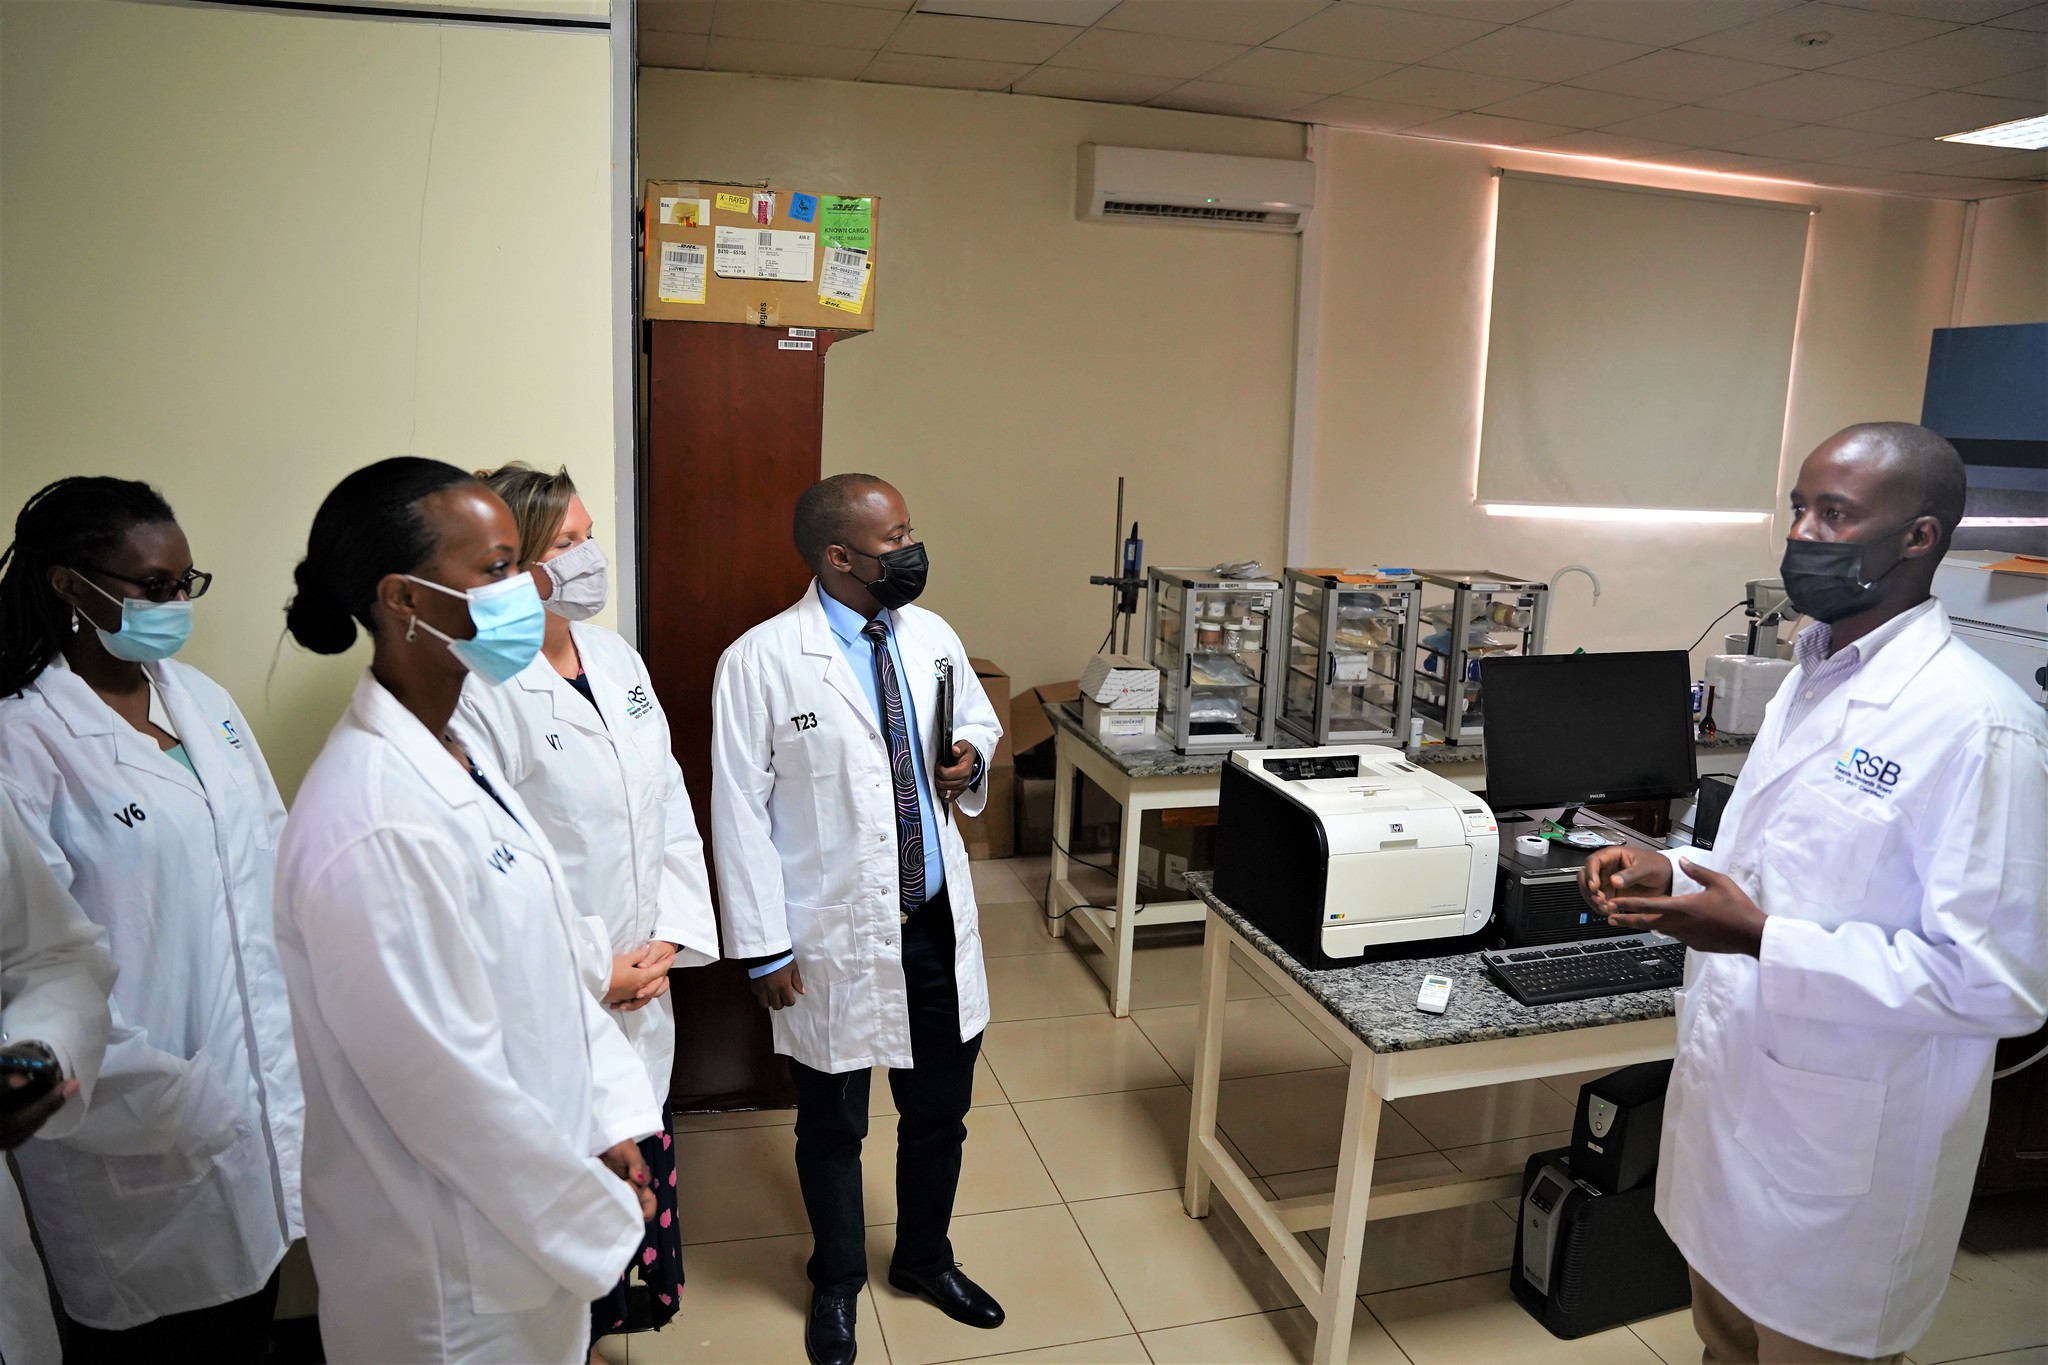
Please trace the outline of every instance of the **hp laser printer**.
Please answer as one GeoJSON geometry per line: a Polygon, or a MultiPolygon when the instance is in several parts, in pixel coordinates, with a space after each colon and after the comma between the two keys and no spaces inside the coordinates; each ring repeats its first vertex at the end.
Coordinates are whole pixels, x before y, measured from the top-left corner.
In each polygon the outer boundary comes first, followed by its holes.
{"type": "Polygon", "coordinates": [[[1234,750],[1221,773],[1214,879],[1215,893],[1308,967],[1319,969],[1356,965],[1362,961],[1417,954],[1398,945],[1461,938],[1484,930],[1492,912],[1499,835],[1494,815],[1480,798],[1384,747],[1338,745],[1310,749],[1234,750]]]}

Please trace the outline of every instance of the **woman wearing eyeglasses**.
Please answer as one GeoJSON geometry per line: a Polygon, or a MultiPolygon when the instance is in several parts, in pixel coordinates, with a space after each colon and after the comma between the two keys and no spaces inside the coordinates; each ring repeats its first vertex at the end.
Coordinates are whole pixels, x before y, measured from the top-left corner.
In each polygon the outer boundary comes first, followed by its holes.
{"type": "Polygon", "coordinates": [[[106,934],[120,973],[112,997],[113,1037],[86,1120],[63,1141],[31,1140],[15,1153],[69,1330],[66,1363],[166,1359],[265,1360],[279,1265],[290,1242],[302,1235],[299,1180],[303,1103],[285,992],[272,932],[272,882],[284,808],[252,732],[230,695],[196,669],[173,661],[212,576],[198,571],[169,505],[147,483],[81,476],[49,484],[23,506],[0,566],[0,778],[57,878],[106,934]]]}

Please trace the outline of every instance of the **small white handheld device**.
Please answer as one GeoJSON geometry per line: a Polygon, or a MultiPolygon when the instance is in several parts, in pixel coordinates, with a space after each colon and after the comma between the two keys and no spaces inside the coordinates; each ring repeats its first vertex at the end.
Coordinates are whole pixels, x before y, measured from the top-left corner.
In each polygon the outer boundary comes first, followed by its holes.
{"type": "Polygon", "coordinates": [[[1425,976],[1417,999],[1417,1008],[1422,1011],[1437,1014],[1445,1013],[1451,991],[1455,983],[1452,978],[1433,974],[1425,976]]]}

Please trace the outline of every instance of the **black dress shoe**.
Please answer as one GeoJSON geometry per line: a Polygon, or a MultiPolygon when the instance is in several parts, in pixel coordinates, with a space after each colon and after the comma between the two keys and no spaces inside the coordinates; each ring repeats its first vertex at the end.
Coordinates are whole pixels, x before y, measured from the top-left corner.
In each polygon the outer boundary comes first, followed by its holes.
{"type": "Polygon", "coordinates": [[[805,1335],[806,1354],[812,1365],[852,1365],[857,1353],[856,1323],[857,1297],[828,1295],[813,1291],[805,1335]]]}
{"type": "Polygon", "coordinates": [[[1005,1312],[996,1301],[955,1266],[926,1276],[915,1275],[892,1267],[887,1281],[896,1289],[922,1297],[934,1304],[955,1321],[977,1328],[992,1329],[1001,1326],[1005,1320],[1005,1312]]]}

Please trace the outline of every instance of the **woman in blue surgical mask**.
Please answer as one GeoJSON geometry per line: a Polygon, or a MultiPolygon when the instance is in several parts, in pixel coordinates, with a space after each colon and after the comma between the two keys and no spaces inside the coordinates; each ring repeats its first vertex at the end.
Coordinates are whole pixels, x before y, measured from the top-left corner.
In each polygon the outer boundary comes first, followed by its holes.
{"type": "Polygon", "coordinates": [[[315,515],[286,622],[295,640],[316,653],[341,654],[365,631],[374,648],[349,707],[298,791],[278,858],[279,950],[306,1069],[308,1245],[319,1282],[321,1334],[330,1362],[513,1361],[582,1365],[589,1336],[589,1303],[611,1290],[642,1247],[644,1219],[656,1215],[651,1176],[638,1144],[662,1127],[644,1066],[582,978],[580,913],[547,829],[488,751],[450,726],[465,685],[501,691],[539,656],[544,611],[506,503],[459,468],[410,456],[367,466],[340,482],[315,515]]]}
{"type": "Polygon", "coordinates": [[[280,1261],[302,1229],[299,1190],[303,1098],[271,922],[275,852],[285,812],[252,730],[229,694],[196,669],[175,660],[212,576],[195,568],[186,537],[163,498],[146,483],[84,476],[51,483],[23,506],[0,572],[0,779],[57,879],[106,934],[119,974],[111,999],[113,1034],[88,1115],[66,1138],[32,1140],[15,1153],[67,1328],[66,1361],[201,1358],[236,1362],[266,1360],[280,1261]]]}

